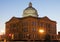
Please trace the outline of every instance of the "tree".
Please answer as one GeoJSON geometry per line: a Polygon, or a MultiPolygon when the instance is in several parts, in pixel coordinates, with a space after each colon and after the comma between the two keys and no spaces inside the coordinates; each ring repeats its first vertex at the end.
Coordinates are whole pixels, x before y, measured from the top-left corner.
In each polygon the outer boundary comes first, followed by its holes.
{"type": "Polygon", "coordinates": [[[50,35],[48,34],[46,34],[45,39],[46,42],[50,42],[51,38],[50,40],[50,35]]]}

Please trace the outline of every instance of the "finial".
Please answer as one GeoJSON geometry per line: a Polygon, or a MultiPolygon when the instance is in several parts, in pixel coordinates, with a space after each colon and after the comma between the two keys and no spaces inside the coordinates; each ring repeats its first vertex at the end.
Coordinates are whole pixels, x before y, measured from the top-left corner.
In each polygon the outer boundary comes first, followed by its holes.
{"type": "Polygon", "coordinates": [[[30,7],[32,7],[32,3],[30,1],[29,6],[30,7]]]}

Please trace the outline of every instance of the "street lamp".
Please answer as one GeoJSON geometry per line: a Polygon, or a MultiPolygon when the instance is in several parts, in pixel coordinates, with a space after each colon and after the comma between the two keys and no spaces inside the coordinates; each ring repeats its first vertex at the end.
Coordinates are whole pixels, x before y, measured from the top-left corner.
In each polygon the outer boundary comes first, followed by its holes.
{"type": "Polygon", "coordinates": [[[44,29],[39,29],[39,31],[38,31],[40,35],[40,40],[44,40],[44,33],[45,35],[44,31],[45,33],[44,29]]]}
{"type": "Polygon", "coordinates": [[[14,34],[9,34],[9,37],[12,39],[14,39],[14,34]]]}
{"type": "Polygon", "coordinates": [[[42,29],[39,30],[40,33],[44,33],[44,30],[42,29]]]}
{"type": "Polygon", "coordinates": [[[3,31],[2,29],[0,32],[0,35],[4,35],[5,33],[4,29],[3,31]]]}

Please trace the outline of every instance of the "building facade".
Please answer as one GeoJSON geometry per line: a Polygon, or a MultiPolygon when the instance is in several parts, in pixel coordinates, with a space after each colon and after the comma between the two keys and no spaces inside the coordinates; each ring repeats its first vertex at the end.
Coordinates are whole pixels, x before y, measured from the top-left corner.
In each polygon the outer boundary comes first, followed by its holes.
{"type": "Polygon", "coordinates": [[[56,40],[57,39],[56,34],[57,36],[56,27],[56,21],[51,20],[46,16],[42,17],[38,17],[38,13],[36,9],[33,7],[32,8],[32,3],[30,2],[28,7],[23,11],[23,17],[19,18],[20,17],[13,17],[8,21],[6,23],[6,38],[9,40],[44,40],[46,35],[49,34],[50,36],[51,41],[52,40],[56,40]],[[44,32],[43,33],[39,32],[39,30],[43,30],[44,32]]]}
{"type": "Polygon", "coordinates": [[[57,36],[59,41],[60,41],[60,33],[59,31],[57,36]]]}

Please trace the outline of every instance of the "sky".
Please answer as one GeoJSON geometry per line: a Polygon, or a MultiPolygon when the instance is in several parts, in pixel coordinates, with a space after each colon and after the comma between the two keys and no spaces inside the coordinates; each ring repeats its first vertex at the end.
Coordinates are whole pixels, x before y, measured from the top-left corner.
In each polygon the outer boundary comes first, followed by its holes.
{"type": "Polygon", "coordinates": [[[60,16],[59,18],[60,14],[60,0],[0,0],[0,33],[5,30],[5,26],[6,24],[5,23],[10,20],[13,16],[18,17],[22,17],[23,11],[24,9],[28,7],[29,2],[32,2],[33,6],[38,12],[39,17],[43,17],[46,16],[52,20],[56,21],[57,22],[56,26],[57,24],[57,32],[60,31],[60,16]]]}

